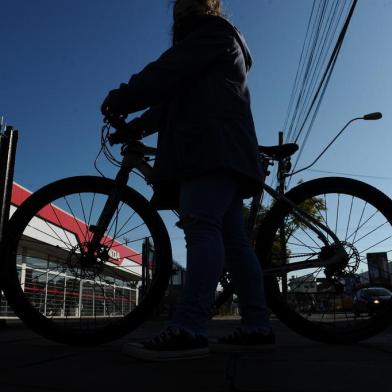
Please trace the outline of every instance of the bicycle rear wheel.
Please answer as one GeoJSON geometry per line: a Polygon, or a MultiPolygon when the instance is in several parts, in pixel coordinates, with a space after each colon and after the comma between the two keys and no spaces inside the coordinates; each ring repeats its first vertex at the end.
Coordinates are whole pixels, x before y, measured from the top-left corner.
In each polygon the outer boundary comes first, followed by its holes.
{"type": "Polygon", "coordinates": [[[288,192],[286,197],[332,230],[340,239],[348,256],[347,262],[321,267],[310,267],[282,273],[273,273],[274,268],[299,261],[321,258],[324,245],[314,232],[302,223],[293,214],[293,209],[284,202],[278,201],[268,213],[260,229],[256,246],[257,253],[266,272],[265,285],[269,305],[278,318],[296,332],[314,340],[332,343],[350,343],[368,338],[380,332],[392,322],[392,282],[390,261],[392,256],[392,202],[387,196],[373,187],[352,179],[334,177],[317,179],[299,185],[288,192]],[[361,297],[365,287],[373,293],[373,297],[366,300],[361,297]]]}
{"type": "Polygon", "coordinates": [[[7,230],[7,243],[4,276],[4,289],[6,297],[17,316],[36,332],[50,339],[63,343],[79,345],[92,345],[110,341],[130,332],[144,321],[156,307],[162,298],[170,277],[172,268],[171,248],[168,233],[159,215],[144,197],[130,188],[118,186],[113,180],[96,177],[75,177],[61,180],[45,186],[28,198],[14,213],[7,230]],[[94,227],[108,198],[114,191],[118,196],[119,204],[93,257],[86,260],[83,256],[93,235],[94,227]]]}

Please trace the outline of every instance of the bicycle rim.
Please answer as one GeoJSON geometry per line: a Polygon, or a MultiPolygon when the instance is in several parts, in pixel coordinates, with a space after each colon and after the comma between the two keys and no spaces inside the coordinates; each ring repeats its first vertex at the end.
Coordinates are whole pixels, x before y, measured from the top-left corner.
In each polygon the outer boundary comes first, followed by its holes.
{"type": "Polygon", "coordinates": [[[20,206],[10,221],[7,240],[7,257],[5,265],[5,291],[7,299],[17,315],[30,327],[43,336],[66,344],[88,345],[101,343],[115,339],[129,332],[145,320],[157,306],[163,295],[170,277],[172,259],[168,234],[159,215],[141,195],[127,187],[119,187],[111,180],[95,177],[76,177],[58,181],[39,190],[20,206]],[[115,189],[120,201],[95,254],[86,261],[85,254],[99,216],[108,197],[115,189]]]}
{"type": "MultiPolygon", "coordinates": [[[[348,257],[344,263],[321,267],[303,268],[289,272],[265,276],[267,296],[272,310],[281,320],[298,333],[315,340],[333,343],[352,343],[375,335],[392,322],[392,280],[390,263],[392,252],[392,201],[378,190],[359,181],[342,178],[322,178],[301,184],[286,194],[289,199],[332,230],[336,234],[343,245],[348,257]],[[365,290],[373,294],[366,303],[361,296],[365,290]]],[[[268,214],[262,226],[256,247],[260,259],[266,270],[300,261],[316,260],[323,256],[323,244],[316,234],[302,223],[293,214],[292,208],[278,201],[268,214]]]]}

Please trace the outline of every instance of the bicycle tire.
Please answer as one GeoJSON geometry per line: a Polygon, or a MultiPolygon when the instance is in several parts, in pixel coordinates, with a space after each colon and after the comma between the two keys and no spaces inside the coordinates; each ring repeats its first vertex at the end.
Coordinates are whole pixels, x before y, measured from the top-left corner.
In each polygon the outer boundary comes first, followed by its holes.
{"type": "Polygon", "coordinates": [[[172,258],[170,240],[164,224],[158,213],[142,195],[127,186],[120,186],[110,179],[90,176],[83,176],[63,179],[45,186],[33,194],[16,210],[7,227],[6,256],[3,264],[4,290],[7,300],[18,317],[33,330],[44,337],[62,343],[74,345],[94,345],[111,341],[129,333],[149,317],[161,300],[170,279],[172,268],[172,258]],[[81,265],[81,250],[91,236],[92,225],[107,197],[114,189],[117,193],[121,202],[102,242],[99,254],[95,258],[96,265],[81,265]],[[49,257],[47,263],[45,292],[43,288],[42,278],[33,267],[41,261],[40,272],[44,271],[42,256],[48,249],[59,259],[52,261],[49,257]],[[150,248],[152,242],[154,249],[154,258],[144,270],[144,281],[139,274],[143,271],[143,246],[150,248]],[[125,247],[118,238],[130,228],[128,235],[134,234],[135,241],[126,239],[125,247]],[[31,255],[23,255],[26,242],[31,249],[31,255]],[[142,280],[145,294],[137,301],[142,280]],[[45,305],[38,301],[37,292],[41,298],[45,293],[45,305]],[[33,281],[26,287],[27,275],[33,281]],[[59,290],[64,292],[62,304],[59,290]],[[18,265],[22,257],[22,272],[18,265]],[[69,219],[73,214],[72,229],[69,219]],[[49,209],[54,217],[48,217],[49,209]],[[139,240],[138,235],[147,235],[139,240]],[[64,208],[70,210],[64,214],[64,208]],[[27,259],[31,265],[25,265],[27,259]],[[126,225],[119,229],[120,224],[126,225]]]}
{"type": "MultiPolygon", "coordinates": [[[[294,331],[310,339],[327,343],[348,344],[372,337],[390,325],[392,321],[392,312],[391,299],[386,297],[376,314],[368,317],[357,317],[354,313],[358,303],[356,294],[361,287],[373,287],[380,286],[391,289],[391,275],[389,266],[385,262],[379,263],[379,277],[375,278],[369,266],[369,254],[374,254],[368,246],[372,243],[376,254],[390,255],[392,230],[392,201],[384,194],[372,186],[356,180],[339,177],[326,177],[302,183],[286,193],[286,197],[297,205],[307,206],[305,201],[310,200],[319,211],[313,211],[320,220],[323,216],[323,223],[328,225],[340,239],[349,255],[348,263],[333,270],[317,269],[310,273],[293,271],[301,276],[294,276],[293,272],[286,274],[286,281],[280,276],[265,275],[265,287],[267,300],[271,309],[281,321],[294,331]],[[334,203],[337,208],[335,214],[329,205],[334,203]],[[344,220],[347,225],[343,227],[344,220]]],[[[302,245],[306,238],[301,232],[309,234],[309,230],[296,223],[290,215],[292,208],[282,201],[277,201],[263,221],[259,231],[256,246],[256,251],[263,267],[267,269],[282,263],[282,258],[288,263],[306,249],[309,257],[318,253],[316,239],[312,237],[314,243],[302,245]],[[283,221],[286,226],[284,230],[285,249],[277,241],[283,221]]]]}

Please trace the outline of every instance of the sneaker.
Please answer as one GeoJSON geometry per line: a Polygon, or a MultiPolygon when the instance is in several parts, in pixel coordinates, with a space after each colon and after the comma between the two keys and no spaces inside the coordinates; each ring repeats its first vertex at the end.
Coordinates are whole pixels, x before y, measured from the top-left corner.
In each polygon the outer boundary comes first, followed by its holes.
{"type": "Polygon", "coordinates": [[[140,359],[150,361],[166,361],[175,360],[194,359],[207,357],[209,353],[209,347],[207,338],[204,336],[191,334],[184,330],[173,327],[168,327],[167,329],[151,340],[141,343],[128,343],[123,348],[123,353],[136,359],[140,359]]]}
{"type": "Polygon", "coordinates": [[[234,332],[227,336],[218,339],[214,342],[211,342],[211,350],[215,352],[247,352],[258,351],[262,349],[270,348],[274,348],[275,342],[275,336],[273,332],[266,334],[259,332],[247,332],[239,328],[237,328],[234,332]]]}

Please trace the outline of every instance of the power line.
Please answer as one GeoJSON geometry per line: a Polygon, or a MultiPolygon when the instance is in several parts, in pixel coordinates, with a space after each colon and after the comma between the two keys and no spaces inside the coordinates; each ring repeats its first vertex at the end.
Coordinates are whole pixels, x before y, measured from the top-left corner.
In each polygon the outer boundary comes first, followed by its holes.
{"type": "Polygon", "coordinates": [[[306,95],[304,99],[303,107],[298,116],[296,129],[302,130],[299,124],[303,124],[306,112],[311,109],[310,104],[315,93],[317,85],[317,81],[319,81],[323,66],[326,62],[327,56],[329,52],[335,35],[345,7],[343,3],[336,2],[334,7],[330,9],[328,17],[329,22],[323,32],[323,35],[318,46],[318,59],[314,66],[312,77],[309,83],[309,87],[306,95]],[[341,3],[340,10],[337,8],[341,3]]]}
{"type": "Polygon", "coordinates": [[[316,93],[313,98],[311,105],[299,131],[295,139],[295,143],[298,141],[299,137],[303,130],[307,120],[311,113],[312,108],[316,103],[318,97],[323,88],[324,82],[328,82],[330,75],[332,72],[336,62],[339,53],[350,21],[356,4],[358,0],[354,0],[353,4],[351,8],[348,16],[342,29],[325,71],[317,89],[316,93]]]}
{"type": "Polygon", "coordinates": [[[310,28],[313,13],[314,13],[315,2],[313,2],[312,8],[309,19],[304,42],[302,48],[296,74],[294,84],[290,98],[289,104],[283,128],[285,131],[287,128],[287,124],[292,110],[292,106],[294,102],[295,94],[297,90],[298,85],[300,76],[302,71],[301,70],[301,64],[303,64],[302,60],[304,56],[304,53],[307,40],[306,37],[308,36],[310,28]]]}
{"type": "Polygon", "coordinates": [[[313,126],[316,117],[334,68],[345,36],[355,8],[357,0],[353,0],[350,10],[340,33],[335,46],[325,70],[323,76],[313,97],[312,101],[305,117],[293,141],[297,143],[309,119],[309,125],[302,143],[301,148],[295,162],[293,170],[295,171],[313,126]]]}
{"type": "Polygon", "coordinates": [[[285,142],[295,142],[301,145],[294,167],[295,170],[309,137],[334,68],[345,34],[356,4],[358,0],[342,0],[338,1],[322,0],[314,0],[310,14],[306,31],[305,39],[303,44],[286,116],[283,129],[286,133],[285,142]],[[331,55],[329,55],[335,37],[342,22],[344,20],[343,26],[338,36],[331,55]],[[343,18],[345,9],[348,13],[348,17],[343,18]]]}
{"type": "Polygon", "coordinates": [[[319,173],[328,174],[341,175],[351,177],[355,177],[366,178],[384,180],[392,180],[392,177],[380,176],[369,175],[361,174],[357,174],[341,172],[330,171],[314,169],[307,169],[307,171],[319,173]]]}
{"type": "MultiPolygon", "coordinates": [[[[292,116],[288,133],[290,136],[285,139],[290,140],[293,130],[295,134],[294,122],[295,123],[302,104],[303,106],[303,98],[306,93],[306,89],[308,84],[309,75],[311,71],[315,51],[317,46],[317,42],[320,32],[320,30],[325,9],[326,0],[323,0],[323,2],[320,2],[318,9],[314,17],[313,27],[312,27],[309,39],[305,36],[305,43],[307,39],[308,40],[305,59],[301,66],[301,70],[302,80],[301,87],[298,86],[299,89],[295,107],[292,116]]],[[[316,0],[314,0],[315,4],[316,0]]]]}

